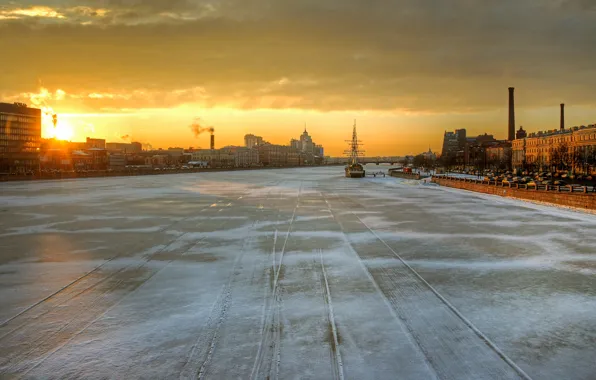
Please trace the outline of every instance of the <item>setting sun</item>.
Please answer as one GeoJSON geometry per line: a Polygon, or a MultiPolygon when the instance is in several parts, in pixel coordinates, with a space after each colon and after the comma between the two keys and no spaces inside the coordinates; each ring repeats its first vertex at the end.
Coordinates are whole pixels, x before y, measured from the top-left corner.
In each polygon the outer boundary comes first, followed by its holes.
{"type": "Polygon", "coordinates": [[[55,138],[59,140],[71,140],[74,136],[74,129],[69,121],[57,116],[55,127],[54,124],[53,115],[55,115],[54,111],[49,107],[43,107],[42,112],[42,138],[55,138]]]}
{"type": "Polygon", "coordinates": [[[69,123],[63,120],[58,122],[56,127],[54,131],[55,138],[61,140],[71,140],[74,134],[74,132],[72,126],[68,124],[69,123]]]}

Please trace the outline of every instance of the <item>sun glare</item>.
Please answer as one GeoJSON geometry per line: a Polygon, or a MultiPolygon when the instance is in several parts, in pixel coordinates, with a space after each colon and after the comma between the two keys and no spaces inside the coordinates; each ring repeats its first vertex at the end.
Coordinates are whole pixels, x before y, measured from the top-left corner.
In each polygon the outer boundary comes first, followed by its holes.
{"type": "Polygon", "coordinates": [[[71,140],[74,135],[74,131],[71,125],[67,121],[63,120],[59,120],[55,128],[52,125],[51,129],[53,137],[59,140],[71,140]]]}
{"type": "Polygon", "coordinates": [[[56,139],[63,140],[71,140],[74,134],[74,132],[72,126],[67,122],[63,120],[62,120],[57,123],[54,133],[55,133],[55,135],[56,139]]]}

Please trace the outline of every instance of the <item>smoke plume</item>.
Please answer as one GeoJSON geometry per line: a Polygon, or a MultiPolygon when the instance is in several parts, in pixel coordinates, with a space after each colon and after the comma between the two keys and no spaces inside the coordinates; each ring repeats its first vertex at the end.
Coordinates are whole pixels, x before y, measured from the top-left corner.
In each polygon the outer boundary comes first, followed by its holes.
{"type": "Polygon", "coordinates": [[[153,150],[153,146],[149,143],[142,143],[142,146],[143,150],[153,150]]]}
{"type": "Polygon", "coordinates": [[[127,134],[120,137],[123,141],[129,142],[131,140],[131,136],[127,134]]]}
{"type": "Polygon", "coordinates": [[[198,137],[201,133],[206,132],[208,132],[212,134],[214,133],[214,128],[210,126],[204,126],[202,120],[199,118],[195,118],[193,123],[189,127],[193,133],[195,137],[198,137]]]}

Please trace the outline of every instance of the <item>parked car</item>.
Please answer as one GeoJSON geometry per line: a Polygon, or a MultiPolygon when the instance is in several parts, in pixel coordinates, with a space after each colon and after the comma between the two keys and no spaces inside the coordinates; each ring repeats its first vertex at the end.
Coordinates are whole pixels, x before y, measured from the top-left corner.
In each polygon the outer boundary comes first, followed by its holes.
{"type": "Polygon", "coordinates": [[[525,184],[529,187],[533,187],[536,188],[537,186],[542,185],[542,181],[536,180],[532,180],[528,182],[525,184]]]}

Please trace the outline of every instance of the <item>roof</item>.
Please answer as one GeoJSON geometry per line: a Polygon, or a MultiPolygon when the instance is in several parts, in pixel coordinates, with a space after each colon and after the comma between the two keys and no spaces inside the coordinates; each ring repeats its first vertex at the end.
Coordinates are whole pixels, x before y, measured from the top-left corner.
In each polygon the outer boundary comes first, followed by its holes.
{"type": "Polygon", "coordinates": [[[41,117],[41,110],[37,108],[33,108],[23,105],[7,103],[0,103],[0,113],[17,114],[30,116],[41,117]]]}

